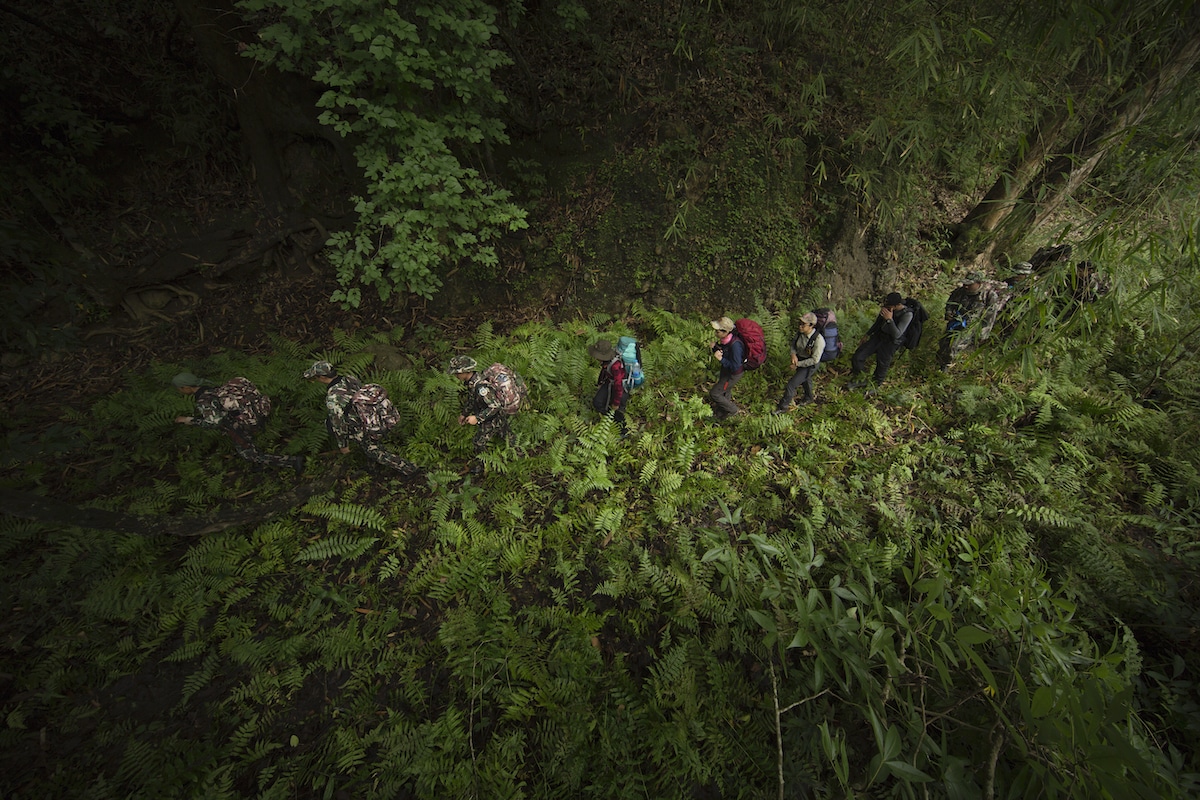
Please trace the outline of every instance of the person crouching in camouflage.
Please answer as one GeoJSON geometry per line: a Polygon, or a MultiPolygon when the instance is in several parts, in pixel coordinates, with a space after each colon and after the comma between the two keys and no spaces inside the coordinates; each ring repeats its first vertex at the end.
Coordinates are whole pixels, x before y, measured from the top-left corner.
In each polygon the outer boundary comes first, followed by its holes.
{"type": "Polygon", "coordinates": [[[960,354],[989,337],[1007,293],[1006,285],[988,279],[983,273],[975,271],[968,274],[960,286],[951,293],[947,301],[944,314],[946,322],[945,332],[939,344],[938,362],[943,370],[947,370],[960,354]]]}
{"type": "Polygon", "coordinates": [[[327,410],[326,426],[342,454],[350,453],[350,441],[356,441],[368,459],[380,465],[394,470],[404,477],[416,477],[425,473],[423,468],[384,448],[383,440],[396,422],[398,416],[382,388],[372,384],[365,386],[356,377],[339,375],[334,367],[328,361],[318,361],[303,373],[303,378],[324,384],[327,388],[325,401],[327,410]]]}
{"type": "Polygon", "coordinates": [[[494,385],[485,379],[475,360],[466,356],[458,356],[451,359],[447,369],[448,373],[457,377],[464,383],[467,390],[462,412],[458,418],[458,424],[476,426],[473,441],[475,457],[470,464],[470,473],[478,475],[484,471],[480,457],[492,439],[498,435],[507,440],[510,428],[509,415],[505,410],[504,400],[494,385]]]}
{"type": "Polygon", "coordinates": [[[259,391],[252,382],[243,377],[234,378],[222,386],[215,387],[191,373],[180,373],[173,378],[172,383],[181,394],[191,396],[195,404],[197,416],[177,416],[174,422],[202,428],[221,430],[231,439],[239,456],[254,464],[293,468],[297,474],[303,472],[305,463],[304,456],[286,456],[263,452],[254,444],[254,437],[261,428],[271,410],[270,400],[259,391]]]}

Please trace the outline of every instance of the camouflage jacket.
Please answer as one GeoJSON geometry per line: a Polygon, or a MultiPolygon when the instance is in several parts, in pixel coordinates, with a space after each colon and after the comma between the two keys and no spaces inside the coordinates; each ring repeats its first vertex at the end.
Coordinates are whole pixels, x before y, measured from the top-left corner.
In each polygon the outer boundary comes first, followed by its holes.
{"type": "Polygon", "coordinates": [[[481,423],[503,413],[503,404],[492,386],[482,378],[482,372],[477,371],[466,383],[467,390],[463,411],[463,416],[474,416],[481,423]]]}
{"type": "Polygon", "coordinates": [[[325,400],[328,414],[327,419],[327,426],[337,442],[339,448],[347,447],[351,439],[357,439],[358,430],[355,423],[354,412],[350,405],[350,400],[362,386],[362,381],[351,376],[339,376],[328,385],[325,400]]]}
{"type": "Polygon", "coordinates": [[[952,292],[945,306],[945,317],[947,321],[947,330],[963,330],[969,326],[977,319],[982,318],[982,329],[979,337],[986,339],[994,325],[998,313],[1010,296],[1007,286],[998,282],[989,280],[983,282],[979,292],[971,294],[966,286],[961,286],[952,292]]]}
{"type": "Polygon", "coordinates": [[[270,401],[247,379],[238,377],[223,385],[212,388],[200,388],[193,395],[197,414],[192,418],[191,425],[202,428],[214,429],[252,431],[263,423],[270,412],[270,401]]]}

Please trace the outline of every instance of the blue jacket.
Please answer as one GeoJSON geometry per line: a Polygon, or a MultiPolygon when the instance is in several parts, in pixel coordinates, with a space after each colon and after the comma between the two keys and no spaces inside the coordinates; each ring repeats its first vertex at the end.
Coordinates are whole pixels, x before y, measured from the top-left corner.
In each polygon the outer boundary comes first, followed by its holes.
{"type": "Polygon", "coordinates": [[[720,362],[722,370],[734,374],[741,373],[744,369],[746,350],[744,342],[735,334],[729,343],[723,345],[719,343],[714,345],[714,349],[720,349],[724,352],[720,362]]]}

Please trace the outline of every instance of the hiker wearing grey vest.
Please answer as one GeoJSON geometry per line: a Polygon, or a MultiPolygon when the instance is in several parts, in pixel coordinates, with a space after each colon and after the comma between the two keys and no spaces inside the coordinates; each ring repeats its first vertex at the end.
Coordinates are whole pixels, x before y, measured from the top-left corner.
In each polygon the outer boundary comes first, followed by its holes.
{"type": "Polygon", "coordinates": [[[826,346],[824,335],[816,329],[817,319],[815,313],[809,312],[801,316],[798,332],[791,345],[791,364],[795,370],[773,414],[785,414],[790,410],[797,391],[803,386],[804,393],[801,399],[796,401],[796,405],[805,405],[814,402],[811,380],[819,365],[826,346]]]}

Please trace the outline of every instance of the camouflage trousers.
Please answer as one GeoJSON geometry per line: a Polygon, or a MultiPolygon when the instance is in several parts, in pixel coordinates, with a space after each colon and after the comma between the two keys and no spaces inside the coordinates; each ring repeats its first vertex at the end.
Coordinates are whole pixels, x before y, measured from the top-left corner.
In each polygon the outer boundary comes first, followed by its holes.
{"type": "Polygon", "coordinates": [[[483,452],[487,447],[492,438],[499,436],[503,439],[507,439],[509,435],[510,423],[509,414],[499,413],[486,420],[482,420],[477,424],[473,439],[474,450],[477,455],[483,452]]]}
{"type": "Polygon", "coordinates": [[[225,429],[226,433],[234,444],[237,454],[242,458],[252,463],[280,467],[290,467],[295,463],[295,457],[274,454],[265,452],[258,449],[253,440],[253,434],[244,430],[225,429]]]}
{"type": "Polygon", "coordinates": [[[967,330],[947,331],[940,342],[938,356],[939,364],[944,367],[948,366],[961,354],[972,347],[975,343],[975,336],[973,331],[967,330]]]}
{"type": "Polygon", "coordinates": [[[382,437],[364,437],[358,440],[365,455],[371,460],[383,466],[391,468],[403,476],[408,477],[418,474],[422,471],[420,467],[408,461],[397,454],[385,449],[382,444],[382,437]]]}

